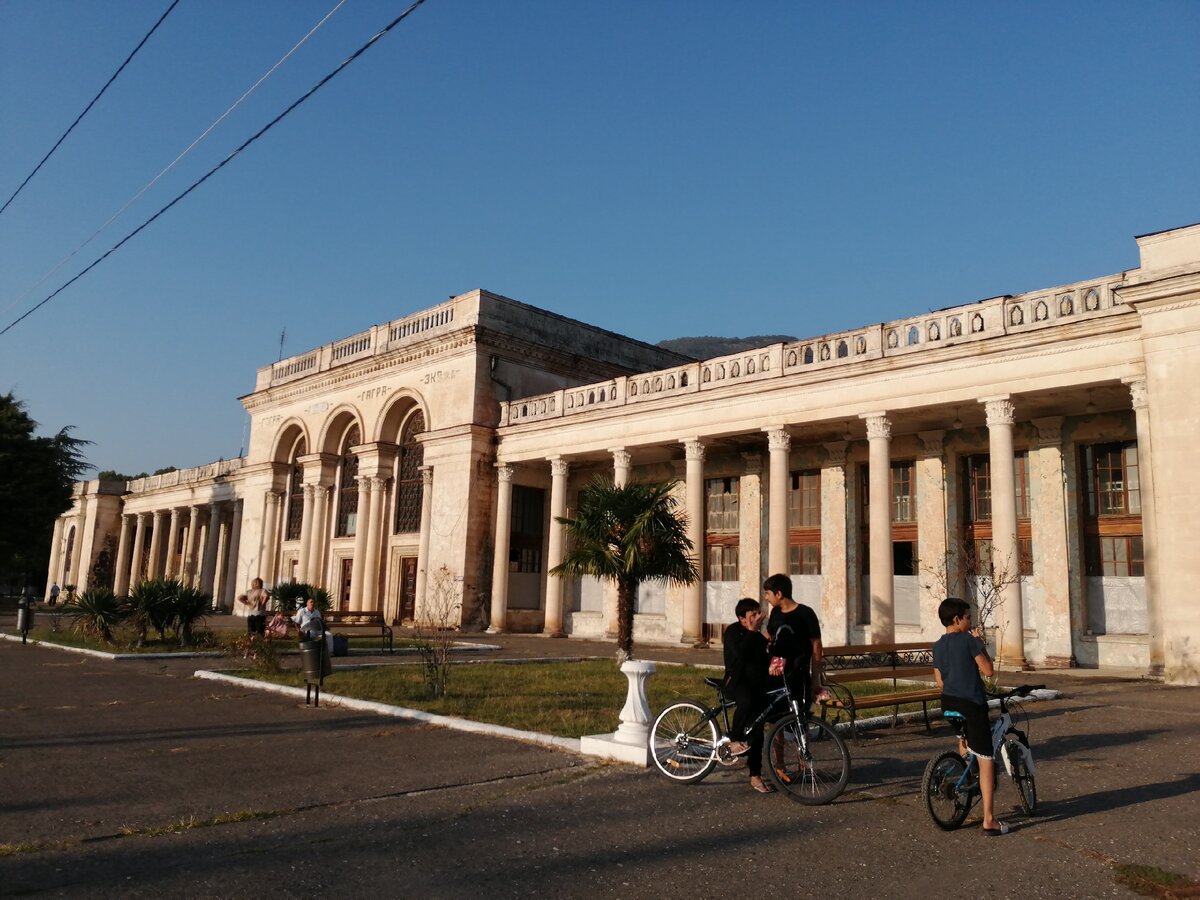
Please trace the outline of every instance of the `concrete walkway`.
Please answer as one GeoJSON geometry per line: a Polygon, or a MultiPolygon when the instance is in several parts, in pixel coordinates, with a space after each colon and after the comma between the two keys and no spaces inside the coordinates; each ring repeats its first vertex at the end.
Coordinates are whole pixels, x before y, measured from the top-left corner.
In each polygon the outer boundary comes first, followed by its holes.
{"type": "MultiPolygon", "coordinates": [[[[1200,774],[1200,690],[1104,677],[1035,676],[1064,692],[1063,700],[1029,707],[1042,810],[1037,819],[1021,820],[1011,786],[1002,783],[997,807],[1020,828],[994,841],[971,827],[947,835],[934,828],[916,796],[924,763],[952,742],[945,729],[929,736],[919,726],[879,732],[852,746],[853,772],[848,794],[830,807],[808,808],[748,791],[744,771],[720,771],[698,786],[676,786],[648,771],[594,763],[557,749],[452,731],[329,707],[314,710],[289,699],[194,679],[195,660],[117,663],[2,641],[0,652],[0,894],[84,897],[544,896],[579,897],[724,897],[749,890],[779,895],[1069,897],[1134,896],[1114,879],[1113,863],[1144,864],[1200,880],[1200,774]]],[[[475,656],[612,656],[612,644],[506,635],[500,649],[475,656]]],[[[641,647],[639,656],[679,662],[718,662],[719,651],[641,647]]]]}

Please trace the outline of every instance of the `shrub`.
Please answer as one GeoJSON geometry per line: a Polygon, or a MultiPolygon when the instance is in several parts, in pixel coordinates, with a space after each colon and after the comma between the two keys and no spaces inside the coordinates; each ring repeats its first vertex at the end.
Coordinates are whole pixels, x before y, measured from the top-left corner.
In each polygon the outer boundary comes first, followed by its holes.
{"type": "Polygon", "coordinates": [[[72,620],[73,629],[83,634],[99,637],[107,644],[113,643],[112,630],[126,618],[128,609],[124,602],[114,594],[112,590],[105,588],[98,588],[83,591],[73,603],[64,608],[63,614],[72,620]]]}

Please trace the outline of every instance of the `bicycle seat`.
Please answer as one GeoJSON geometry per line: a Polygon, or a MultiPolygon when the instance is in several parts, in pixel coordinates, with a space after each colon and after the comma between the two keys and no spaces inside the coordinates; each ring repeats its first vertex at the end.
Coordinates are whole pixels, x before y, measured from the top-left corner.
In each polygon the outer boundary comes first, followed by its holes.
{"type": "Polygon", "coordinates": [[[961,713],[954,711],[943,711],[943,718],[951,725],[955,732],[960,737],[966,737],[966,719],[961,713]]]}
{"type": "Polygon", "coordinates": [[[705,684],[710,687],[717,690],[721,690],[723,683],[721,679],[707,677],[703,679],[705,684]]]}

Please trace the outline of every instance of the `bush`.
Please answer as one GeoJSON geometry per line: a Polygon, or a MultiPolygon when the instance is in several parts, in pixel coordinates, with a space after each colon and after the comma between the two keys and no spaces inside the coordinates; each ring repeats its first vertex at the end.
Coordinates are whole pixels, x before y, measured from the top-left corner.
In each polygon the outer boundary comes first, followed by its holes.
{"type": "Polygon", "coordinates": [[[328,591],[322,588],[302,582],[289,582],[278,583],[271,591],[271,596],[274,603],[274,608],[290,616],[310,597],[314,599],[316,607],[324,613],[331,609],[331,599],[328,591]]]}
{"type": "Polygon", "coordinates": [[[63,614],[71,619],[73,629],[83,634],[98,637],[108,644],[112,644],[114,639],[112,632],[128,615],[128,609],[125,603],[106,587],[87,590],[80,594],[74,603],[64,608],[63,614]]]}

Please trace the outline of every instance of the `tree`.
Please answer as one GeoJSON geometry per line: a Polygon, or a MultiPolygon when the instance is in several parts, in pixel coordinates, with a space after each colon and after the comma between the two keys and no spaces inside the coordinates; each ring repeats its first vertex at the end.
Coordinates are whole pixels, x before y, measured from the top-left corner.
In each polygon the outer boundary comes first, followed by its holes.
{"type": "Polygon", "coordinates": [[[685,518],[677,509],[678,503],[673,494],[676,482],[631,482],[621,488],[599,475],[579,493],[577,517],[557,519],[564,525],[572,545],[561,564],[550,570],[551,575],[588,576],[614,581],[617,588],[618,642],[618,664],[633,656],[633,602],[639,585],[646,580],[664,579],[673,584],[684,585],[694,583],[699,576],[692,554],[693,545],[685,532],[685,518]]]}
{"type": "Polygon", "coordinates": [[[72,437],[68,425],[52,436],[42,437],[34,435],[38,425],[28,414],[24,403],[10,393],[0,395],[0,511],[0,573],[5,583],[21,588],[41,582],[48,565],[51,540],[56,518],[71,507],[73,485],[89,467],[81,449],[91,442],[72,437]]]}

